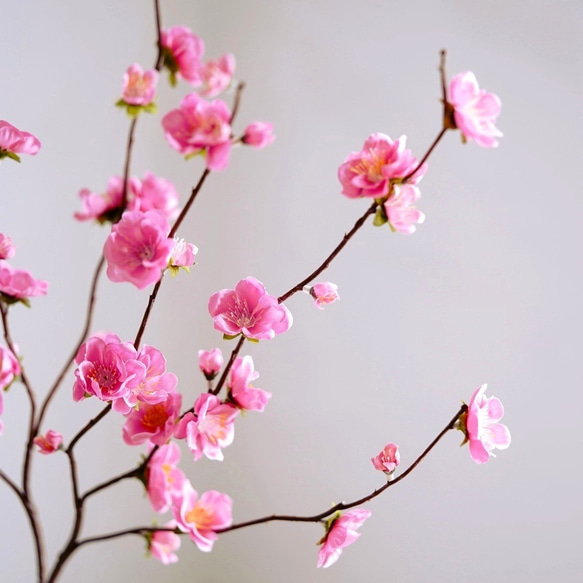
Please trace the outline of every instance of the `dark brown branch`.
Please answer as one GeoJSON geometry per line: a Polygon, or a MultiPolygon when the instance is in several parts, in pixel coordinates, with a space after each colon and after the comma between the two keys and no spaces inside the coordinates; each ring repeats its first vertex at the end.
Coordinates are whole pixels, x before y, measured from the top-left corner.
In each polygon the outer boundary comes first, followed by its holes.
{"type": "Polygon", "coordinates": [[[237,86],[231,116],[229,122],[231,125],[236,118],[240,105],[241,99],[241,95],[245,87],[245,82],[239,82],[237,86]]]}
{"type": "Polygon", "coordinates": [[[443,127],[440,131],[424,155],[421,160],[414,169],[414,170],[410,172],[402,179],[402,183],[406,183],[420,170],[432,153],[447,131],[448,127],[443,127]]]}
{"type": "Polygon", "coordinates": [[[163,61],[163,51],[161,39],[161,34],[162,30],[161,25],[161,15],[158,0],[154,0],[154,5],[156,26],[157,38],[157,43],[158,51],[154,68],[158,71],[160,71],[162,67],[163,61]]]}
{"type": "Polygon", "coordinates": [[[35,428],[35,434],[39,432],[41,426],[48,407],[52,399],[56,393],[70,366],[74,360],[81,345],[85,341],[90,329],[94,312],[96,297],[96,291],[99,277],[105,261],[102,255],[97,264],[94,273],[91,284],[88,304],[84,326],[79,339],[62,369],[49,391],[42,404],[35,428]]]}
{"type": "Polygon", "coordinates": [[[161,532],[174,532],[181,535],[186,533],[180,532],[173,528],[167,527],[137,527],[135,528],[127,529],[110,533],[104,535],[100,535],[80,540],[77,544],[77,548],[87,544],[105,541],[129,535],[138,535],[143,536],[148,533],[161,532]]]}
{"type": "Polygon", "coordinates": [[[278,298],[278,302],[282,303],[297,292],[302,290],[304,286],[308,284],[327,268],[332,261],[340,252],[353,236],[363,225],[368,217],[376,212],[377,206],[376,200],[357,221],[351,230],[347,233],[346,233],[341,241],[319,267],[308,276],[300,282],[278,298]]]}
{"type": "Polygon", "coordinates": [[[217,395],[220,391],[225,382],[237,356],[245,341],[245,336],[241,335],[241,336],[235,347],[232,352],[228,362],[214,390],[210,391],[212,394],[217,395]]]}
{"type": "Polygon", "coordinates": [[[316,522],[321,521],[338,511],[346,510],[363,504],[373,499],[408,476],[420,463],[429,453],[449,430],[454,429],[456,423],[460,416],[467,411],[467,405],[464,404],[456,414],[444,428],[419,456],[401,475],[385,484],[371,493],[359,499],[349,503],[339,503],[332,507],[318,514],[309,516],[281,515],[272,515],[244,522],[238,523],[224,529],[215,531],[218,533],[228,532],[246,527],[273,521],[316,522]]]}
{"type": "Polygon", "coordinates": [[[104,417],[108,414],[112,407],[112,405],[108,404],[102,410],[99,414],[88,422],[75,436],[69,445],[66,451],[68,452],[72,450],[78,441],[93,427],[104,417]]]}

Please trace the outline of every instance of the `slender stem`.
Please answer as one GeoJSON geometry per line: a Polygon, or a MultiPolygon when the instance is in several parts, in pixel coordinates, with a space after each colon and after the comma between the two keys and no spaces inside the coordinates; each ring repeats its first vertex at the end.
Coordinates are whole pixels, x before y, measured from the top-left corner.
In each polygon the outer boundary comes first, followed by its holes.
{"type": "Polygon", "coordinates": [[[91,327],[94,311],[96,299],[96,291],[99,278],[104,265],[105,260],[102,254],[97,264],[92,279],[84,326],[79,339],[62,369],[49,391],[42,404],[35,428],[35,435],[39,431],[50,403],[52,399],[55,395],[69,368],[74,360],[81,345],[85,340],[91,327]]]}
{"type": "Polygon", "coordinates": [[[129,128],[125,159],[123,180],[122,199],[120,206],[122,210],[126,208],[128,195],[128,183],[133,145],[136,127],[137,125],[138,118],[137,116],[133,118],[129,128]]]}
{"type": "Polygon", "coordinates": [[[444,106],[447,102],[447,89],[446,85],[447,83],[446,79],[447,79],[445,66],[446,64],[446,56],[447,54],[445,49],[440,50],[440,63],[439,68],[441,87],[442,95],[442,99],[444,106]]]}
{"type": "Polygon", "coordinates": [[[230,120],[230,124],[232,124],[238,112],[240,105],[241,99],[241,95],[245,87],[245,83],[241,81],[237,84],[236,92],[233,104],[232,112],[230,120]]]}
{"type": "Polygon", "coordinates": [[[241,335],[241,336],[235,347],[232,352],[228,362],[214,390],[208,391],[217,396],[225,382],[237,356],[245,341],[245,336],[241,335]]]}
{"type": "Polygon", "coordinates": [[[191,194],[185,206],[176,220],[169,234],[169,238],[173,238],[193,203],[196,197],[200,191],[205,181],[211,172],[208,168],[206,168],[200,178],[198,182],[194,187],[191,192],[191,194]]]}
{"type": "Polygon", "coordinates": [[[175,532],[178,534],[186,534],[181,532],[177,532],[176,529],[169,527],[134,527],[136,528],[127,529],[106,534],[87,538],[80,540],[77,544],[77,548],[87,544],[105,541],[129,535],[138,535],[143,536],[148,533],[161,532],[175,532]]]}
{"type": "Polygon", "coordinates": [[[136,350],[138,349],[148,321],[149,317],[157,296],[162,283],[162,277],[156,284],[149,298],[147,306],[142,318],[137,334],[134,341],[134,346],[136,350]]]}
{"type": "Polygon", "coordinates": [[[443,127],[430,146],[424,155],[421,160],[414,169],[414,170],[410,172],[402,179],[402,183],[407,183],[422,167],[439,143],[449,128],[443,127]]]}
{"type": "Polygon", "coordinates": [[[108,414],[112,407],[112,405],[108,404],[102,410],[99,414],[88,422],[75,436],[69,445],[66,451],[71,451],[79,440],[93,427],[104,417],[108,414]]]}
{"type": "Polygon", "coordinates": [[[278,298],[278,302],[282,303],[297,292],[302,290],[304,286],[309,283],[325,270],[359,229],[363,226],[369,216],[375,213],[377,208],[377,203],[376,200],[356,222],[352,229],[347,233],[346,233],[341,241],[319,267],[308,276],[300,282],[278,298]]]}
{"type": "Polygon", "coordinates": [[[420,463],[429,453],[449,430],[454,429],[456,423],[460,416],[467,411],[467,405],[463,404],[461,408],[445,427],[409,467],[400,475],[369,494],[352,502],[346,503],[342,502],[318,514],[309,516],[281,515],[276,514],[244,522],[233,524],[232,526],[216,531],[218,533],[222,533],[231,531],[254,525],[275,521],[314,522],[318,522],[328,517],[337,511],[346,510],[358,506],[371,500],[376,497],[408,476],[420,463]]]}
{"type": "Polygon", "coordinates": [[[162,67],[163,61],[163,51],[161,39],[161,16],[159,4],[159,0],[154,0],[154,5],[156,26],[157,38],[157,43],[158,51],[154,68],[158,71],[160,71],[162,67]]]}

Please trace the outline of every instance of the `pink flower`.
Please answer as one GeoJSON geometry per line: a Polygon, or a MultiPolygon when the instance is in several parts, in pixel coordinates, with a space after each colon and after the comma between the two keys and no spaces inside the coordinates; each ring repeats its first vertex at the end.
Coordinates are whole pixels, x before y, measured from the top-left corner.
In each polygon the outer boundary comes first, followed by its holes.
{"type": "Polygon", "coordinates": [[[401,186],[397,185],[393,187],[393,194],[388,198],[384,204],[384,208],[387,218],[392,230],[407,234],[411,234],[415,232],[416,228],[415,224],[422,224],[426,216],[413,205],[420,197],[420,193],[418,188],[410,184],[406,184],[401,186]]]}
{"type": "Polygon", "coordinates": [[[323,544],[319,552],[317,567],[327,568],[337,561],[343,549],[356,541],[361,536],[356,530],[361,527],[365,520],[370,517],[371,512],[364,509],[355,509],[347,512],[331,521],[328,526],[327,533],[322,540],[323,544]]]}
{"type": "MultiPolygon", "coordinates": [[[[149,550],[152,556],[166,565],[177,562],[178,558],[174,551],[176,551],[180,548],[181,542],[179,535],[171,531],[154,531],[149,540],[149,550]]],[[[174,528],[176,525],[175,521],[171,521],[164,526],[168,528],[174,528]]]]}
{"type": "Polygon", "coordinates": [[[184,26],[178,26],[161,30],[161,44],[164,49],[164,63],[171,73],[171,81],[174,85],[176,75],[180,75],[188,82],[196,86],[200,84],[201,80],[201,60],[204,53],[204,43],[198,36],[194,35],[190,29],[184,26]]]}
{"type": "Polygon", "coordinates": [[[313,286],[309,288],[309,292],[315,300],[315,306],[319,309],[324,309],[323,306],[334,302],[340,299],[337,291],[338,287],[336,284],[329,282],[320,282],[322,283],[317,283],[313,286]]]}
{"type": "Polygon", "coordinates": [[[215,348],[210,351],[203,350],[199,350],[198,354],[199,362],[199,367],[200,369],[208,380],[212,380],[217,374],[222,367],[224,362],[223,356],[221,351],[219,348],[215,348]]]}
{"type": "Polygon", "coordinates": [[[0,120],[0,160],[5,157],[9,157],[18,161],[20,161],[18,154],[25,154],[36,155],[40,149],[41,145],[40,141],[33,135],[27,132],[19,130],[4,120],[0,120]]]}
{"type": "Polygon", "coordinates": [[[8,259],[12,258],[15,254],[16,249],[12,243],[11,238],[1,233],[0,234],[0,260],[4,259],[8,259]]]}
{"type": "Polygon", "coordinates": [[[233,364],[227,384],[230,390],[230,396],[240,408],[247,410],[254,410],[262,412],[272,394],[252,386],[251,382],[259,378],[259,374],[254,368],[254,364],[251,356],[244,357],[238,357],[233,364]]]}
{"type": "Polygon", "coordinates": [[[242,139],[243,143],[256,148],[262,148],[270,144],[274,141],[275,137],[273,134],[273,124],[265,122],[254,122],[247,126],[242,139]]]}
{"type": "Polygon", "coordinates": [[[497,138],[503,135],[495,126],[496,119],[500,113],[501,102],[497,95],[481,90],[473,73],[468,71],[460,73],[451,80],[450,87],[450,102],[454,109],[454,119],[465,140],[473,140],[479,145],[485,147],[498,147],[498,142],[497,138]]]}
{"type": "Polygon", "coordinates": [[[169,262],[169,265],[174,268],[185,268],[188,272],[188,268],[194,265],[196,256],[198,249],[194,244],[188,243],[183,239],[176,237],[174,239],[174,245],[169,262]]]}
{"type": "Polygon", "coordinates": [[[21,374],[21,369],[19,361],[13,353],[8,349],[0,346],[0,402],[1,400],[1,395],[4,390],[11,385],[15,378],[21,374]]]}
{"type": "Polygon", "coordinates": [[[214,328],[229,336],[235,336],[241,333],[248,338],[259,340],[264,339],[271,339],[276,335],[287,331],[293,323],[292,315],[283,304],[279,304],[277,298],[266,293],[263,284],[253,277],[249,277],[239,281],[234,289],[224,289],[215,293],[210,297],[208,305],[209,312],[214,321],[214,328]]]}
{"type": "Polygon", "coordinates": [[[173,239],[168,238],[169,226],[168,221],[164,215],[157,211],[152,210],[147,212],[131,211],[126,211],[119,222],[112,227],[112,231],[105,243],[104,254],[108,264],[107,273],[110,280],[114,282],[129,282],[140,289],[144,289],[149,285],[160,280],[163,271],[167,265],[169,257],[174,245],[173,239]]]}
{"type": "Polygon", "coordinates": [[[232,499],[227,495],[213,490],[203,493],[200,497],[187,480],[180,496],[176,498],[173,508],[173,512],[178,528],[187,533],[200,550],[204,552],[211,551],[214,543],[218,537],[216,530],[226,528],[232,524],[232,499]]]}
{"type": "Polygon", "coordinates": [[[137,355],[133,346],[129,343],[124,343],[114,334],[96,334],[83,343],[79,349],[75,361],[78,366],[75,372],[76,379],[73,390],[73,400],[78,401],[88,396],[94,395],[99,399],[107,402],[124,397],[128,390],[127,383],[133,379],[135,375],[132,370],[137,355]]]}
{"type": "Polygon", "coordinates": [[[174,149],[186,156],[203,152],[206,156],[208,168],[213,171],[222,170],[227,167],[229,160],[231,128],[230,123],[231,114],[226,103],[217,99],[208,103],[194,92],[183,98],[179,109],[172,110],[161,119],[166,138],[174,149]]]}
{"type": "Polygon", "coordinates": [[[235,58],[232,54],[228,53],[221,57],[216,61],[210,60],[205,63],[201,70],[201,76],[204,86],[201,95],[208,97],[213,97],[219,94],[229,87],[234,73],[236,64],[235,58]]]}
{"type": "Polygon", "coordinates": [[[166,401],[152,405],[145,403],[139,403],[137,408],[130,411],[123,429],[123,440],[129,445],[139,445],[148,440],[154,445],[164,445],[173,434],[176,421],[179,417],[182,397],[179,393],[169,393],[166,401]]]}
{"type": "Polygon", "coordinates": [[[186,439],[189,448],[193,453],[196,462],[204,455],[210,459],[222,461],[224,457],[221,449],[231,444],[234,439],[234,422],[239,410],[231,405],[221,403],[218,397],[209,393],[202,393],[194,404],[194,413],[187,413],[176,426],[175,437],[179,439],[186,439]]]}
{"type": "Polygon", "coordinates": [[[63,438],[61,434],[57,432],[52,430],[48,430],[45,436],[41,435],[37,435],[33,440],[34,444],[38,446],[38,452],[42,454],[47,455],[53,453],[58,450],[61,445],[63,438]]]}
{"type": "Polygon", "coordinates": [[[376,470],[383,471],[386,475],[391,475],[399,464],[400,462],[400,456],[398,446],[393,443],[388,443],[378,455],[371,460],[376,470]]]}
{"type": "Polygon", "coordinates": [[[133,376],[126,385],[127,391],[113,402],[113,409],[123,414],[127,414],[140,402],[152,405],[166,401],[169,394],[174,393],[177,382],[176,374],[166,372],[166,360],[159,350],[145,344],[134,359],[126,363],[126,368],[133,376]]]}
{"type": "Polygon", "coordinates": [[[504,411],[502,404],[496,397],[487,398],[484,394],[487,388],[487,384],[482,384],[471,397],[465,422],[461,422],[461,429],[465,432],[469,445],[470,454],[475,463],[484,463],[488,461],[494,449],[504,450],[510,445],[511,439],[510,432],[506,426],[497,422],[503,417],[504,411]]]}
{"type": "Polygon", "coordinates": [[[154,510],[159,513],[164,513],[171,508],[173,496],[179,496],[186,480],[183,472],[177,467],[180,460],[180,449],[176,443],[171,442],[166,445],[162,445],[153,455],[148,465],[147,474],[147,490],[148,496],[154,510]]]}
{"type": "Polygon", "coordinates": [[[36,297],[42,295],[46,295],[48,288],[48,282],[41,280],[35,280],[30,272],[26,270],[13,269],[9,264],[0,259],[0,293],[20,300],[26,300],[31,297],[36,297]]]}
{"type": "Polygon", "coordinates": [[[179,196],[173,183],[162,178],[158,178],[149,172],[146,172],[142,181],[137,178],[131,178],[130,183],[131,192],[134,196],[130,201],[127,208],[131,211],[140,211],[145,212],[151,210],[156,210],[162,213],[170,221],[175,219],[178,215],[180,211],[179,206],[179,196]]]}
{"type": "MultiPolygon", "coordinates": [[[[403,178],[417,167],[417,159],[412,156],[411,151],[405,148],[406,136],[401,136],[397,141],[393,141],[389,136],[380,133],[370,135],[360,152],[352,152],[338,169],[338,177],[343,187],[342,193],[350,198],[367,197],[379,198],[389,194],[389,182],[393,179],[403,178]]],[[[409,181],[414,184],[420,181],[427,168],[424,164],[409,181]]]]}
{"type": "MultiPolygon", "coordinates": [[[[79,193],[82,205],[82,211],[74,213],[74,218],[79,221],[96,220],[101,223],[117,218],[121,212],[122,199],[123,195],[123,181],[121,177],[114,176],[109,179],[106,192],[103,194],[92,193],[89,189],[82,189],[79,193]]],[[[133,188],[135,179],[131,178],[129,182],[130,188],[133,188]]]]}
{"type": "Polygon", "coordinates": [[[255,371],[253,361],[251,356],[237,357],[231,369],[228,384],[231,397],[240,408],[247,410],[253,410],[262,412],[271,397],[271,393],[258,388],[253,387],[250,383],[259,377],[259,373],[255,371]]]}
{"type": "Polygon", "coordinates": [[[139,64],[133,63],[127,70],[123,78],[122,95],[123,99],[127,104],[143,106],[149,105],[154,99],[158,77],[158,72],[154,69],[144,72],[139,64]]]}

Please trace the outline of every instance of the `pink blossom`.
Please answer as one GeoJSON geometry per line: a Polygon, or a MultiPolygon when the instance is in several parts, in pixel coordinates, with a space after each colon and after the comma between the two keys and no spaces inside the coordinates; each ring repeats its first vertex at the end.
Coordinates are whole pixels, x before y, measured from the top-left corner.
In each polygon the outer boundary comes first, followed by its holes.
{"type": "Polygon", "coordinates": [[[178,215],[180,211],[179,206],[179,196],[173,183],[165,179],[156,177],[151,172],[146,172],[141,182],[138,178],[132,178],[130,182],[131,191],[134,196],[129,202],[127,209],[131,211],[140,211],[145,212],[151,210],[156,210],[162,213],[170,221],[175,219],[178,215]]]}
{"type": "Polygon", "coordinates": [[[259,377],[259,373],[255,371],[253,361],[251,356],[237,357],[231,369],[228,384],[231,397],[240,408],[247,410],[253,410],[261,412],[265,409],[266,404],[271,397],[271,393],[258,388],[253,387],[250,383],[259,377]]]}
{"type": "Polygon", "coordinates": [[[94,395],[99,399],[107,402],[124,397],[128,390],[127,383],[133,379],[135,374],[131,371],[137,355],[133,346],[129,343],[124,343],[114,334],[95,334],[80,346],[75,360],[77,367],[75,374],[76,379],[73,390],[73,400],[78,401],[85,397],[94,395]]]}
{"type": "Polygon", "coordinates": [[[16,250],[10,238],[4,234],[0,233],[0,260],[4,259],[8,259],[12,258],[15,254],[16,250]]]}
{"type": "Polygon", "coordinates": [[[457,74],[450,82],[450,102],[454,109],[454,119],[457,126],[466,140],[473,140],[479,145],[485,147],[498,147],[498,138],[504,135],[494,126],[501,109],[501,102],[498,96],[479,88],[475,75],[468,71],[457,74]]]}
{"type": "Polygon", "coordinates": [[[231,53],[227,53],[219,58],[217,61],[210,60],[205,63],[201,70],[201,76],[204,86],[201,95],[208,97],[213,97],[219,94],[229,87],[235,70],[236,63],[235,58],[231,53]]]}
{"type": "Polygon", "coordinates": [[[267,293],[263,284],[253,277],[249,277],[239,281],[234,289],[224,289],[215,293],[210,297],[208,305],[209,312],[214,321],[214,328],[230,336],[235,336],[241,333],[248,338],[259,340],[264,339],[272,339],[275,335],[285,332],[291,327],[293,320],[291,313],[283,304],[279,304],[277,298],[267,293]]]}
{"type": "MultiPolygon", "coordinates": [[[[367,197],[379,198],[389,194],[389,181],[406,177],[412,171],[417,167],[417,159],[412,156],[411,151],[405,148],[406,136],[401,136],[398,140],[394,141],[387,135],[380,133],[370,135],[360,152],[352,152],[338,169],[338,177],[343,187],[342,193],[350,198],[367,197]]],[[[420,181],[427,168],[424,164],[409,181],[414,184],[420,181]]]]}
{"type": "MultiPolygon", "coordinates": [[[[149,550],[152,556],[166,565],[177,562],[178,558],[174,551],[176,551],[180,548],[181,542],[179,535],[171,531],[156,531],[152,533],[149,542],[149,550]]],[[[176,525],[175,521],[171,521],[164,526],[167,528],[174,528],[176,525]]]]}
{"type": "Polygon", "coordinates": [[[511,439],[510,432],[506,426],[497,422],[503,417],[504,411],[502,404],[496,397],[487,398],[484,394],[488,386],[484,383],[475,391],[470,400],[468,407],[467,417],[461,428],[465,432],[469,445],[470,456],[477,463],[484,463],[488,461],[494,449],[504,450],[510,445],[511,439]]]}
{"type": "Polygon", "coordinates": [[[324,309],[324,305],[330,304],[340,299],[337,291],[338,287],[336,284],[329,282],[320,282],[309,288],[309,292],[315,300],[315,306],[319,309],[324,309]]]}
{"type": "Polygon", "coordinates": [[[204,53],[204,43],[198,36],[194,35],[190,29],[184,26],[178,26],[161,30],[161,44],[165,51],[164,65],[171,71],[171,80],[174,84],[174,76],[179,75],[187,81],[195,86],[199,85],[201,81],[201,60],[204,53]]]}
{"type": "Polygon", "coordinates": [[[171,111],[162,118],[162,124],[166,138],[172,147],[185,156],[201,153],[206,153],[207,168],[214,171],[226,169],[229,160],[231,128],[230,123],[231,114],[226,103],[217,99],[208,103],[194,92],[183,98],[180,108],[171,111]]]}
{"type": "MultiPolygon", "coordinates": [[[[121,210],[123,194],[123,179],[118,176],[112,176],[108,182],[106,192],[103,194],[92,193],[89,189],[82,189],[79,193],[82,205],[82,211],[74,213],[74,218],[79,221],[96,220],[102,223],[118,217],[121,210]]],[[[134,181],[137,180],[132,178],[129,182],[129,188],[135,188],[134,181]]]]}
{"type": "Polygon", "coordinates": [[[254,122],[247,126],[242,139],[243,143],[256,148],[262,148],[270,144],[274,141],[275,137],[273,134],[273,124],[266,122],[254,122]]]}
{"type": "Polygon", "coordinates": [[[322,540],[323,545],[319,551],[317,567],[327,568],[337,561],[341,554],[343,549],[356,541],[362,535],[355,531],[361,527],[365,520],[370,517],[371,512],[364,509],[355,509],[347,512],[331,521],[328,526],[327,533],[322,540]]]}
{"type": "Polygon", "coordinates": [[[166,360],[159,350],[148,345],[144,345],[133,361],[126,362],[126,368],[134,377],[127,382],[127,391],[113,402],[113,408],[123,414],[128,414],[133,407],[140,402],[152,405],[166,401],[168,395],[174,392],[177,384],[177,377],[172,373],[166,372],[166,360]]]}
{"type": "Polygon", "coordinates": [[[193,243],[188,243],[183,239],[176,237],[174,239],[174,245],[169,262],[170,266],[177,268],[183,267],[188,270],[195,262],[196,254],[198,253],[198,249],[193,243]]]}
{"type": "Polygon", "coordinates": [[[371,460],[376,470],[383,471],[386,475],[391,475],[399,464],[400,462],[400,456],[398,446],[393,443],[388,443],[378,455],[371,460]]]}
{"type": "Polygon", "coordinates": [[[48,430],[46,435],[37,435],[33,440],[34,444],[38,446],[38,452],[42,454],[47,455],[53,453],[59,449],[61,445],[63,438],[61,434],[57,432],[52,430],[48,430]]]}
{"type": "Polygon", "coordinates": [[[127,70],[123,78],[122,95],[123,99],[127,104],[143,106],[149,105],[154,99],[158,77],[158,72],[154,69],[144,72],[139,64],[133,63],[127,70]]]}
{"type": "Polygon", "coordinates": [[[15,378],[21,374],[21,369],[20,364],[16,356],[7,348],[5,348],[0,345],[0,400],[1,400],[2,391],[11,385],[15,378]]]}
{"type": "Polygon", "coordinates": [[[409,184],[404,185],[394,185],[393,190],[393,194],[388,198],[384,204],[384,209],[389,223],[394,232],[396,231],[407,234],[411,234],[415,232],[416,228],[415,224],[422,224],[426,216],[413,205],[420,197],[420,192],[418,188],[409,184]]]}
{"type": "Polygon", "coordinates": [[[46,295],[48,288],[48,282],[41,280],[36,280],[29,271],[12,268],[9,264],[0,259],[0,293],[21,300],[25,300],[31,297],[36,297],[42,295],[46,295]]]}
{"type": "Polygon", "coordinates": [[[223,404],[218,397],[209,393],[202,393],[194,404],[194,413],[187,413],[176,426],[175,437],[179,439],[186,439],[187,445],[194,455],[194,460],[198,461],[203,455],[210,459],[222,461],[224,457],[221,449],[231,444],[234,439],[234,421],[239,412],[238,409],[228,404],[223,404]]]}
{"type": "Polygon", "coordinates": [[[232,524],[232,499],[227,495],[213,490],[203,493],[199,498],[197,493],[187,480],[184,485],[181,495],[174,500],[173,512],[178,528],[187,533],[200,550],[206,552],[211,551],[214,543],[218,537],[216,530],[226,528],[232,524]]]}
{"type": "Polygon", "coordinates": [[[210,351],[203,350],[199,350],[198,354],[199,362],[199,367],[200,369],[208,380],[212,380],[217,374],[222,367],[224,362],[223,356],[221,351],[219,348],[215,348],[210,351]]]}
{"type": "Polygon", "coordinates": [[[19,154],[25,154],[36,155],[40,149],[41,145],[40,141],[33,135],[27,132],[19,130],[4,120],[0,120],[0,160],[5,157],[9,157],[19,161],[19,154]]]}
{"type": "Polygon", "coordinates": [[[163,271],[167,266],[169,257],[174,245],[173,239],[168,238],[169,226],[168,221],[164,215],[157,211],[152,210],[147,212],[131,211],[126,211],[119,222],[112,227],[112,231],[105,243],[104,254],[108,264],[107,273],[110,280],[116,282],[129,282],[140,289],[144,289],[149,285],[160,280],[163,271]]]}
{"type": "Polygon", "coordinates": [[[163,513],[167,511],[171,508],[173,497],[180,495],[183,486],[186,479],[183,472],[177,467],[180,460],[180,449],[176,443],[172,442],[161,446],[153,455],[148,465],[147,474],[147,490],[148,496],[154,510],[159,513],[163,513]]]}
{"type": "Polygon", "coordinates": [[[129,445],[138,445],[148,440],[153,444],[158,445],[163,445],[173,434],[176,420],[179,418],[182,396],[178,393],[170,393],[167,397],[166,401],[152,405],[145,403],[139,403],[137,407],[130,412],[123,428],[123,440],[129,445]]]}

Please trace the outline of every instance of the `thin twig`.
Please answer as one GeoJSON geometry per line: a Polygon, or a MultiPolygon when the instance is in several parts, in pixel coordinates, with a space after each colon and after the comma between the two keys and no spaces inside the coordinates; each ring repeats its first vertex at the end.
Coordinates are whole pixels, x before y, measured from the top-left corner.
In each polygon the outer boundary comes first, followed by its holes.
{"type": "Polygon", "coordinates": [[[282,303],[297,292],[302,290],[304,286],[308,284],[327,268],[332,261],[340,252],[353,236],[363,225],[368,217],[376,212],[377,207],[377,203],[376,200],[356,222],[352,229],[347,233],[346,233],[341,241],[319,267],[299,283],[278,298],[278,302],[282,303]]]}
{"type": "Polygon", "coordinates": [[[232,526],[216,531],[218,533],[228,532],[250,526],[273,521],[317,522],[319,522],[336,512],[349,509],[367,502],[378,496],[387,489],[396,484],[408,476],[420,463],[429,453],[449,430],[453,429],[460,416],[467,411],[467,405],[464,404],[456,414],[444,428],[410,466],[400,475],[396,478],[387,482],[386,484],[367,495],[350,503],[339,503],[328,509],[318,514],[309,516],[281,515],[272,515],[244,522],[233,524],[232,526]]]}
{"type": "Polygon", "coordinates": [[[108,414],[112,407],[112,405],[108,404],[102,410],[99,414],[88,422],[75,436],[69,445],[67,451],[72,450],[78,441],[93,427],[103,418],[108,414]]]}
{"type": "Polygon", "coordinates": [[[154,0],[154,5],[156,26],[157,38],[157,43],[158,51],[154,68],[158,71],[160,71],[162,67],[163,61],[163,50],[161,38],[162,34],[161,21],[161,15],[158,0],[154,0]]]}
{"type": "Polygon", "coordinates": [[[77,548],[87,544],[105,541],[129,535],[138,535],[143,536],[147,533],[162,532],[174,532],[177,534],[186,534],[181,532],[177,532],[176,529],[169,527],[134,527],[136,528],[127,529],[110,533],[104,535],[100,535],[80,540],[77,544],[77,548]]]}
{"type": "Polygon", "coordinates": [[[90,329],[94,312],[96,297],[96,291],[99,278],[104,265],[104,258],[102,254],[97,264],[93,276],[90,291],[88,304],[84,326],[78,341],[61,371],[49,391],[42,404],[35,428],[35,434],[39,432],[41,426],[50,403],[56,393],[68,370],[75,358],[81,345],[85,340],[90,329]]]}
{"type": "Polygon", "coordinates": [[[217,396],[225,382],[237,356],[245,341],[245,336],[241,335],[241,336],[235,347],[232,352],[228,362],[214,390],[208,391],[217,396]]]}
{"type": "Polygon", "coordinates": [[[236,91],[232,111],[229,123],[232,124],[235,119],[239,109],[241,100],[241,95],[245,87],[245,83],[242,81],[237,84],[236,91]]]}
{"type": "Polygon", "coordinates": [[[430,146],[416,167],[403,178],[401,179],[402,183],[406,183],[420,170],[439,143],[447,131],[448,127],[443,127],[430,146]]]}

